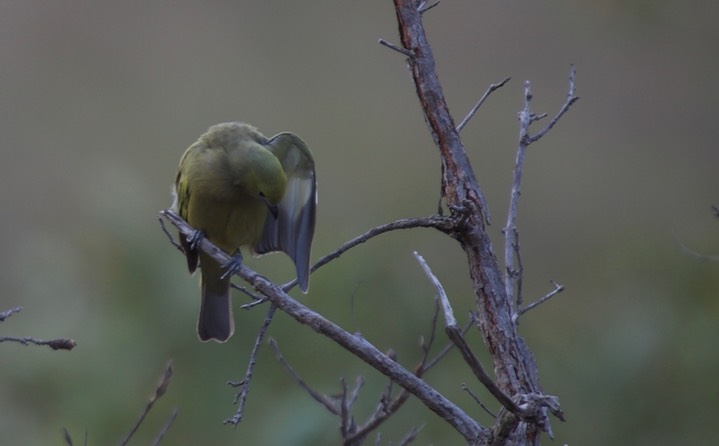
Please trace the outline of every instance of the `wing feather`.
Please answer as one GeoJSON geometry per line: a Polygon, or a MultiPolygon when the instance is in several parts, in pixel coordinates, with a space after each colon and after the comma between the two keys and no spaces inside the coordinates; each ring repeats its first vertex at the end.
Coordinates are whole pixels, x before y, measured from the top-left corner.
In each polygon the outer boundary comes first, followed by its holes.
{"type": "Polygon", "coordinates": [[[256,253],[261,254],[277,251],[284,251],[294,261],[300,288],[304,293],[308,289],[310,262],[310,254],[316,219],[317,189],[314,161],[308,148],[300,138],[290,133],[281,133],[271,138],[266,146],[280,161],[287,177],[287,185],[285,193],[278,206],[278,218],[268,215],[264,228],[262,239],[255,248],[256,253]]]}

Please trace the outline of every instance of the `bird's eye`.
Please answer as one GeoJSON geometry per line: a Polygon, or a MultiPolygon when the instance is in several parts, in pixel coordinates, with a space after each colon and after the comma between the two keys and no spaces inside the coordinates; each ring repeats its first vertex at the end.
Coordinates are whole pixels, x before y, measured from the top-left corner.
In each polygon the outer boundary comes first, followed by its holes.
{"type": "Polygon", "coordinates": [[[260,191],[259,194],[260,197],[265,198],[266,198],[264,192],[260,191]]]}

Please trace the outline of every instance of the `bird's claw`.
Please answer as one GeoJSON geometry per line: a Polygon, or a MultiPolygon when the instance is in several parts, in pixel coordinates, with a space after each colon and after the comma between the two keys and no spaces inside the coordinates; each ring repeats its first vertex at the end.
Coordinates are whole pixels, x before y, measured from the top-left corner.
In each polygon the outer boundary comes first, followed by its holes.
{"type": "Polygon", "coordinates": [[[235,274],[240,268],[242,266],[243,258],[242,254],[239,252],[229,260],[229,261],[222,265],[222,268],[225,270],[220,279],[224,279],[235,274]]]}
{"type": "Polygon", "coordinates": [[[205,235],[203,231],[198,229],[193,232],[193,233],[187,240],[189,248],[194,251],[198,248],[199,244],[204,237],[205,239],[205,235]]]}

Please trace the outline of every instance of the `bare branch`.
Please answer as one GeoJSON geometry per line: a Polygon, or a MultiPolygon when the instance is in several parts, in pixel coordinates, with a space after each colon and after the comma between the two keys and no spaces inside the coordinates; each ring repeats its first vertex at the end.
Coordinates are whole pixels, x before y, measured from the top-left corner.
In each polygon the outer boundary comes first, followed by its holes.
{"type": "Polygon", "coordinates": [[[524,108],[519,114],[520,127],[519,132],[519,141],[514,169],[510,201],[506,225],[503,230],[505,238],[505,244],[504,248],[505,256],[504,264],[505,268],[505,293],[515,304],[516,312],[521,306],[522,299],[520,290],[522,277],[521,264],[519,264],[519,232],[517,226],[517,218],[519,201],[521,193],[521,184],[525,158],[527,148],[550,131],[559,120],[579,98],[575,94],[575,69],[573,64],[570,68],[569,87],[566,101],[557,114],[544,129],[534,136],[530,135],[530,125],[548,115],[545,114],[539,115],[534,114],[531,109],[532,94],[530,81],[526,81],[524,91],[524,108]],[[518,259],[515,263],[515,253],[518,259]]]}
{"type": "MultiPolygon", "coordinates": [[[[461,209],[454,207],[452,210],[452,215],[448,216],[439,215],[417,218],[409,218],[401,219],[388,223],[377,226],[358,236],[346,242],[336,250],[320,258],[312,267],[310,271],[313,273],[323,266],[339,257],[354,247],[366,242],[375,237],[391,231],[418,228],[433,228],[445,233],[452,235],[456,229],[462,225],[464,220],[464,215],[461,209]]],[[[297,280],[293,279],[281,287],[283,291],[287,292],[297,285],[297,280]]],[[[161,211],[164,213],[169,211],[161,211]]]]}
{"type": "MultiPolygon", "coordinates": [[[[484,433],[485,429],[449,400],[436,390],[384,354],[361,336],[350,334],[329,320],[305,306],[288,295],[279,287],[246,266],[241,264],[236,274],[251,285],[255,290],[264,295],[278,308],[302,324],[307,326],[329,338],[386,376],[390,378],[413,394],[426,406],[445,420],[466,438],[476,439],[484,433]]],[[[212,244],[207,238],[203,238],[198,244],[200,248],[222,264],[226,263],[230,260],[230,256],[212,244]]],[[[175,213],[169,210],[160,212],[186,236],[194,233],[194,229],[175,213]]]]}
{"type": "Polygon", "coordinates": [[[682,241],[677,233],[673,229],[672,233],[676,241],[684,252],[695,258],[699,260],[719,261],[719,255],[703,254],[693,249],[688,246],[682,241]]]}
{"type": "Polygon", "coordinates": [[[16,306],[18,307],[11,308],[2,312],[0,312],[0,322],[1,322],[13,315],[13,314],[21,312],[24,308],[20,306],[16,306]]]}
{"type": "Polygon", "coordinates": [[[72,350],[77,345],[74,340],[67,338],[59,338],[47,340],[43,340],[30,337],[21,337],[5,336],[0,338],[0,342],[16,342],[25,345],[33,344],[36,345],[45,345],[54,350],[72,350]]]}
{"type": "Polygon", "coordinates": [[[457,322],[454,316],[453,311],[443,287],[437,278],[432,272],[429,266],[421,255],[414,251],[414,255],[427,276],[434,286],[437,292],[437,298],[439,301],[445,317],[446,325],[449,326],[456,326],[457,322]]]}
{"type": "MultiPolygon", "coordinates": [[[[545,128],[535,135],[528,138],[527,145],[528,145],[537,141],[540,139],[550,131],[575,102],[579,100],[579,97],[575,96],[575,77],[576,71],[574,65],[570,66],[569,86],[566,101],[557,114],[549,123],[545,128]]],[[[531,101],[531,93],[529,93],[529,98],[531,101]]],[[[527,109],[529,105],[527,101],[527,109]]],[[[528,83],[526,88],[529,88],[528,83]]],[[[543,117],[547,115],[546,114],[541,116],[543,117]]]]}
{"type": "Polygon", "coordinates": [[[508,77],[502,81],[495,84],[491,84],[476,104],[465,117],[456,128],[456,132],[459,134],[469,121],[474,115],[493,92],[498,89],[502,87],[512,79],[508,77]]]}
{"type": "Polygon", "coordinates": [[[313,399],[321,404],[330,412],[335,415],[340,415],[340,410],[335,401],[316,391],[309,386],[299,375],[285,359],[276,342],[273,338],[269,338],[269,344],[275,352],[275,357],[285,368],[289,373],[295,382],[309,394],[313,399]]]}
{"type": "MultiPolygon", "coordinates": [[[[54,350],[71,350],[78,344],[73,339],[65,338],[59,338],[47,340],[37,339],[33,337],[26,337],[4,336],[0,338],[0,342],[16,342],[27,346],[31,344],[40,346],[45,345],[54,350]]],[[[4,321],[11,316],[22,311],[24,307],[19,306],[0,312],[0,322],[4,321]]]]}
{"type": "Polygon", "coordinates": [[[462,334],[461,330],[458,329],[451,305],[443,287],[422,257],[415,252],[415,256],[423,268],[426,274],[435,287],[445,316],[446,324],[445,330],[450,339],[459,350],[466,362],[477,378],[502,405],[513,413],[520,414],[524,413],[494,382],[485,370],[468,345],[462,334]]]}
{"type": "Polygon", "coordinates": [[[241,387],[240,392],[236,394],[234,404],[238,404],[238,409],[233,417],[224,421],[224,424],[231,424],[236,427],[242,420],[251,382],[256,364],[257,356],[264,337],[272,321],[276,309],[275,305],[271,305],[260,328],[252,350],[250,356],[244,378],[239,382],[228,382],[228,385],[235,387],[241,387]]]}
{"type": "Polygon", "coordinates": [[[498,416],[495,414],[485,405],[482,402],[471,390],[466,384],[467,383],[462,383],[461,388],[466,391],[475,402],[487,413],[492,417],[495,418],[498,416]]]}
{"type": "Polygon", "coordinates": [[[171,426],[178,414],[178,410],[175,406],[172,411],[170,416],[154,440],[152,444],[154,446],[158,446],[166,434],[169,430],[171,426]]]}
{"type": "Polygon", "coordinates": [[[387,41],[384,39],[380,39],[379,38],[378,43],[399,53],[409,58],[413,57],[412,56],[411,52],[392,43],[387,41]]]}
{"type": "Polygon", "coordinates": [[[521,316],[525,313],[533,309],[547,301],[565,289],[564,285],[559,284],[551,279],[550,281],[555,288],[553,290],[545,295],[534,302],[526,306],[519,309],[517,313],[514,317],[515,321],[521,316]]]}
{"type": "Polygon", "coordinates": [[[68,446],[73,446],[73,441],[71,436],[68,430],[64,427],[63,426],[62,431],[63,439],[68,446]]]}
{"type": "Polygon", "coordinates": [[[409,444],[416,439],[416,437],[423,429],[425,425],[424,424],[420,426],[413,428],[399,441],[398,446],[405,446],[409,444]]]}
{"type": "Polygon", "coordinates": [[[157,386],[153,395],[149,400],[135,423],[126,435],[117,445],[125,446],[136,432],[139,427],[153,406],[155,402],[165,394],[170,382],[173,372],[172,361],[170,360],[157,386]]]}
{"type": "Polygon", "coordinates": [[[426,1],[422,0],[419,4],[418,7],[418,11],[421,15],[433,8],[437,6],[440,2],[439,0],[433,3],[428,5],[426,1]]]}
{"type": "Polygon", "coordinates": [[[169,231],[166,227],[164,221],[161,217],[158,217],[158,220],[161,226],[162,230],[167,237],[170,243],[178,249],[179,251],[184,253],[184,251],[180,243],[177,242],[174,237],[169,231]]]}

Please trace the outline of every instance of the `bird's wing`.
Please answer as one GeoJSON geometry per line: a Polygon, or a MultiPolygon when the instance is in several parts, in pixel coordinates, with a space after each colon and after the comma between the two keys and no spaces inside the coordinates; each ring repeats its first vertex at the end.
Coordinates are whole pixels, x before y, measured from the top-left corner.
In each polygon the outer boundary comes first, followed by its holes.
{"type": "MultiPolygon", "coordinates": [[[[173,209],[186,221],[188,220],[189,208],[189,204],[191,192],[187,179],[183,174],[186,167],[186,159],[192,155],[192,146],[183,155],[181,160],[179,169],[176,178],[174,190],[174,198],[173,209]]],[[[184,235],[180,234],[180,242],[187,259],[188,269],[191,274],[194,273],[198,265],[198,250],[192,248],[191,244],[184,235]]]]}
{"type": "Polygon", "coordinates": [[[287,177],[287,185],[285,193],[279,205],[277,219],[268,214],[261,242],[255,248],[255,252],[262,254],[274,251],[284,251],[293,261],[296,268],[299,286],[304,293],[308,289],[310,252],[314,232],[317,198],[317,187],[313,157],[304,142],[294,134],[282,133],[272,137],[265,145],[280,161],[287,177]]]}

